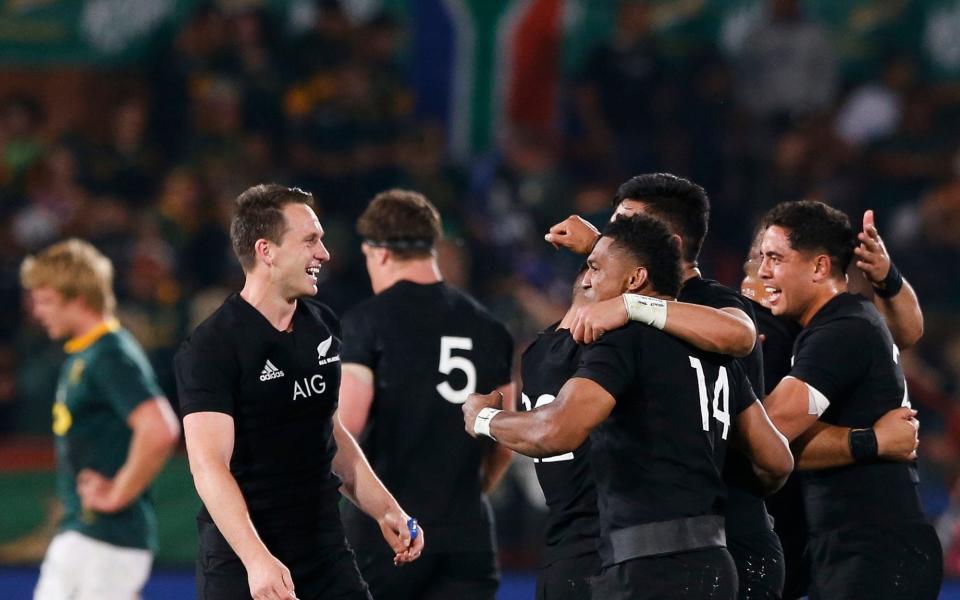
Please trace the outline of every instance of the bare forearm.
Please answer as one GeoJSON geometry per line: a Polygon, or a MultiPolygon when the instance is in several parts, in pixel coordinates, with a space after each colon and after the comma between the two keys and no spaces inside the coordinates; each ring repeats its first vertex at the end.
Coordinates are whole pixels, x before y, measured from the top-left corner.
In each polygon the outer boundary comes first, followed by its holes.
{"type": "Polygon", "coordinates": [[[793,442],[793,448],[798,470],[814,470],[838,467],[854,463],[850,449],[849,442],[850,428],[833,426],[818,421],[793,442]]]}
{"type": "Polygon", "coordinates": [[[874,295],[874,303],[883,316],[896,344],[902,349],[908,348],[917,343],[924,333],[924,321],[923,316],[916,293],[910,284],[904,280],[903,286],[898,294],[890,298],[883,298],[878,295],[874,295]]]}
{"type": "Polygon", "coordinates": [[[397,502],[375,474],[353,437],[343,430],[337,437],[338,450],[334,460],[333,468],[342,481],[341,492],[365,513],[375,519],[380,519],[390,510],[397,506],[397,502]]]}
{"type": "Polygon", "coordinates": [[[550,419],[546,410],[535,410],[529,412],[521,413],[506,411],[499,413],[490,424],[490,431],[494,438],[502,445],[521,454],[536,458],[548,457],[571,451],[580,446],[589,434],[589,430],[583,432],[565,431],[555,423],[556,419],[550,419]]]}
{"type": "Polygon", "coordinates": [[[235,479],[226,467],[221,465],[211,465],[203,467],[191,467],[195,486],[200,497],[218,529],[244,564],[248,565],[258,558],[270,553],[259,537],[250,518],[249,511],[240,489],[235,479]]]}
{"type": "Polygon", "coordinates": [[[663,331],[706,351],[738,357],[748,356],[753,349],[756,339],[756,330],[752,323],[715,308],[678,302],[667,302],[667,317],[663,331]]]}
{"type": "Polygon", "coordinates": [[[155,430],[135,430],[129,447],[127,459],[114,477],[112,491],[119,506],[127,506],[143,493],[163,467],[175,448],[176,438],[155,430]]]}

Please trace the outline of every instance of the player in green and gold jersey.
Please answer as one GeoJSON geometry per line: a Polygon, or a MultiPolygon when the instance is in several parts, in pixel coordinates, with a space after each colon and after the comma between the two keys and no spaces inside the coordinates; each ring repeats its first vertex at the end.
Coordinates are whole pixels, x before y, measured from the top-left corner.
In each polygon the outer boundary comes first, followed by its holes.
{"type": "Polygon", "coordinates": [[[34,598],[40,600],[68,598],[133,600],[138,597],[148,576],[156,543],[156,519],[147,488],[166,461],[179,439],[179,424],[139,344],[114,318],[113,270],[111,262],[89,243],[74,239],[53,245],[36,256],[26,257],[21,267],[21,284],[29,291],[31,312],[52,339],[69,338],[64,347],[67,355],[59,380],[52,414],[57,460],[57,492],[66,509],[63,521],[45,556],[34,598]]]}

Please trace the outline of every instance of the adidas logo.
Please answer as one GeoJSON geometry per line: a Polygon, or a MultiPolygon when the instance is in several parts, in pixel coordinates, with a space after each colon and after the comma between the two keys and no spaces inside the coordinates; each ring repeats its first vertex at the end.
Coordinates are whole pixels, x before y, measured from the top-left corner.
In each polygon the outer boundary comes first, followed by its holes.
{"type": "Polygon", "coordinates": [[[259,378],[261,382],[263,382],[284,377],[284,372],[276,367],[270,360],[267,360],[262,370],[259,378]]]}

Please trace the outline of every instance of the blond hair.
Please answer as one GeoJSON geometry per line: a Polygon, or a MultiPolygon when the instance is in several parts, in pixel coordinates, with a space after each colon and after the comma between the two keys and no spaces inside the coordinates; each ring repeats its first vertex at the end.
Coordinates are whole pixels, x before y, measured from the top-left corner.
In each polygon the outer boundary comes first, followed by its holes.
{"type": "Polygon", "coordinates": [[[35,256],[28,256],[23,260],[20,270],[20,280],[23,287],[29,290],[48,288],[55,290],[67,299],[82,298],[91,310],[101,314],[112,315],[115,309],[116,302],[113,290],[113,265],[109,259],[88,242],[78,239],[69,239],[50,246],[35,256]]]}

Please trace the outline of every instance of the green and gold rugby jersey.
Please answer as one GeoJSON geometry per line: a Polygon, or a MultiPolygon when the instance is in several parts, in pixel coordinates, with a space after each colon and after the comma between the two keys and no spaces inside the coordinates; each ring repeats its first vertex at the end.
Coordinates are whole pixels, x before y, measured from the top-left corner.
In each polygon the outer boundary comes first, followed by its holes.
{"type": "Polygon", "coordinates": [[[143,401],[162,395],[152,368],[138,342],[112,318],[87,334],[70,340],[65,346],[67,357],[60,374],[53,411],[53,427],[58,468],[57,492],[66,507],[61,529],[77,531],[92,538],[119,546],[149,549],[156,549],[156,520],[151,500],[145,493],[119,513],[107,514],[83,510],[76,488],[76,476],[83,468],[90,468],[108,477],[113,477],[126,460],[132,432],[127,423],[128,415],[143,401]]]}

